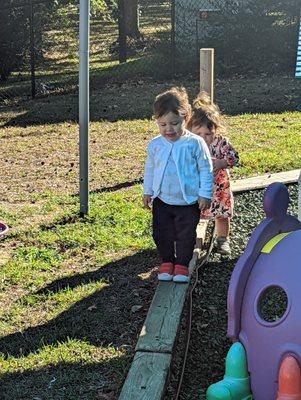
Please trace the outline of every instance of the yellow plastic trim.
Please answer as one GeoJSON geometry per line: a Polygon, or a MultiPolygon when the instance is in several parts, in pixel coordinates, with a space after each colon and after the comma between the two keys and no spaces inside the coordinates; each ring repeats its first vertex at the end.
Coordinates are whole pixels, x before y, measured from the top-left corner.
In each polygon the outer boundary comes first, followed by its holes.
{"type": "Polygon", "coordinates": [[[263,253],[270,253],[275,246],[285,237],[291,233],[292,232],[286,232],[277,235],[271,239],[265,244],[261,251],[263,253]]]}

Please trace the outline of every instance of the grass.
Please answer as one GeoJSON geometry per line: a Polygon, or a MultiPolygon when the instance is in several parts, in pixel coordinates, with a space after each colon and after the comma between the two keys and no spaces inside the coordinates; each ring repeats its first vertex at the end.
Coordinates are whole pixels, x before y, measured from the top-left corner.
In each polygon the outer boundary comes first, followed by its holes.
{"type": "MultiPolygon", "coordinates": [[[[52,220],[52,225],[36,226],[29,230],[17,230],[3,242],[1,250],[1,264],[0,365],[3,382],[2,399],[28,399],[42,394],[52,399],[96,398],[102,391],[115,393],[121,383],[128,364],[133,344],[127,337],[137,333],[141,316],[131,313],[131,307],[141,303],[145,314],[152,291],[147,291],[148,271],[152,269],[155,262],[150,232],[150,215],[140,207],[140,185],[129,189],[92,195],[90,213],[87,218],[79,218],[76,214],[76,198],[69,198],[69,204],[64,204],[64,220],[52,220]],[[112,312],[117,321],[112,325],[112,312]],[[149,296],[143,301],[146,292],[149,296]],[[19,383],[15,385],[16,378],[19,383]]],[[[11,225],[19,217],[12,212],[6,221],[11,225]]]]}
{"type": "MultiPolygon", "coordinates": [[[[153,96],[171,84],[152,84],[145,81],[138,84],[124,83],[120,92],[120,86],[110,86],[104,91],[92,93],[92,120],[90,128],[90,212],[87,218],[79,218],[78,213],[78,129],[76,121],[76,105],[72,96],[56,96],[8,109],[1,114],[0,138],[2,151],[2,162],[0,216],[11,227],[10,234],[0,244],[0,301],[1,305],[0,328],[0,364],[4,389],[2,399],[39,399],[46,395],[47,399],[115,399],[130,362],[137,337],[153,294],[153,270],[157,263],[150,231],[150,214],[142,209],[140,204],[141,186],[138,182],[142,175],[146,144],[157,132],[156,125],[149,115],[153,96]],[[103,117],[109,109],[110,118],[103,117]],[[137,304],[139,311],[132,311],[137,304]]],[[[235,113],[235,103],[238,111],[243,99],[256,110],[259,94],[252,98],[248,90],[256,85],[255,80],[244,81],[245,92],[239,79],[231,81],[218,82],[216,95],[222,108],[230,110],[225,116],[230,138],[240,154],[240,166],[233,169],[232,174],[235,178],[267,172],[275,172],[298,168],[300,164],[301,125],[300,110],[284,110],[272,113],[268,111],[235,113]],[[232,91],[231,99],[225,96],[229,84],[232,91]]],[[[280,90],[278,82],[273,91],[275,110],[280,105],[280,90]]],[[[297,100],[297,89],[292,89],[289,109],[297,100]]],[[[187,85],[191,97],[195,90],[193,82],[187,85]]],[[[287,87],[294,83],[286,78],[287,87]]],[[[271,99],[267,93],[265,100],[271,99]]]]}
{"type": "Polygon", "coordinates": [[[238,177],[245,177],[249,175],[254,175],[255,170],[256,174],[269,173],[273,173],[293,169],[298,169],[300,165],[300,150],[301,142],[300,131],[301,127],[300,120],[300,112],[285,112],[277,114],[246,114],[242,116],[236,116],[228,119],[229,128],[231,133],[231,138],[240,155],[240,166],[234,171],[233,176],[238,177]]]}
{"type": "MultiPolygon", "coordinates": [[[[137,337],[154,292],[153,268],[158,262],[151,237],[151,215],[140,207],[141,180],[147,142],[158,132],[150,115],[154,96],[172,85],[185,85],[192,99],[197,93],[197,79],[155,82],[153,78],[158,68],[163,69],[162,63],[152,52],[160,38],[168,35],[170,28],[170,11],[168,3],[162,3],[159,13],[155,6],[148,11],[158,23],[155,27],[144,8],[140,17],[140,25],[150,47],[146,52],[133,51],[127,64],[119,65],[113,48],[117,38],[117,25],[109,21],[101,24],[91,20],[91,113],[90,136],[90,211],[88,217],[80,218],[78,214],[78,158],[77,37],[74,33],[78,27],[76,20],[70,19],[69,29],[62,31],[60,25],[48,32],[44,39],[51,45],[37,71],[37,82],[47,84],[52,96],[40,96],[35,101],[17,102],[27,90],[30,95],[29,71],[20,77],[16,73],[0,87],[0,98],[10,94],[0,112],[1,175],[0,188],[0,218],[10,226],[10,233],[0,244],[0,349],[1,399],[6,400],[115,399],[131,361],[137,337]]],[[[240,166],[231,170],[234,178],[299,168],[301,139],[300,82],[287,76],[275,77],[262,76],[254,78],[237,77],[230,80],[215,80],[216,100],[225,115],[231,141],[240,153],[240,166]]]]}
{"type": "MultiPolygon", "coordinates": [[[[96,363],[103,361],[116,371],[116,377],[120,379],[123,374],[125,361],[124,362],[123,352],[117,350],[113,347],[92,346],[84,340],[67,339],[66,342],[55,345],[44,346],[42,350],[28,357],[10,358],[0,364],[5,374],[14,369],[13,379],[18,379],[18,386],[4,377],[4,390],[2,389],[2,398],[27,399],[32,398],[37,399],[41,399],[41,394],[48,399],[74,399],[78,398],[85,399],[98,397],[103,388],[113,386],[111,382],[102,372],[96,363]],[[35,387],[29,387],[26,380],[32,378],[36,381],[35,387]]],[[[109,398],[111,390],[106,390],[108,400],[109,398]]]]}
{"type": "MultiPolygon", "coordinates": [[[[23,103],[9,101],[0,109],[0,141],[1,147],[0,216],[10,227],[9,235],[0,243],[0,343],[1,399],[88,399],[115,399],[130,363],[136,340],[154,291],[153,271],[158,262],[151,237],[150,214],[140,207],[141,180],[147,142],[157,133],[155,122],[151,118],[151,108],[154,96],[172,85],[185,85],[192,99],[197,93],[197,81],[192,79],[158,82],[145,78],[107,84],[103,89],[101,84],[113,76],[145,76],[145,56],[135,54],[128,65],[117,65],[116,61],[98,52],[96,40],[99,36],[106,46],[117,38],[106,34],[112,29],[109,22],[102,36],[97,23],[92,23],[91,102],[90,147],[90,210],[88,218],[80,218],[78,214],[78,99],[76,95],[76,58],[63,53],[60,45],[65,41],[73,52],[76,44],[69,32],[54,31],[49,33],[49,40],[55,43],[55,50],[47,55],[56,62],[56,76],[47,64],[38,72],[39,79],[47,83],[58,82],[54,94],[23,103]]],[[[230,80],[216,80],[216,100],[224,113],[231,141],[240,153],[240,166],[231,170],[234,178],[299,168],[301,139],[300,82],[287,76],[275,77],[262,76],[253,78],[236,77],[230,80]]],[[[159,33],[142,17],[141,26],[155,36],[166,31],[166,20],[159,33]]],[[[15,92],[19,83],[16,77],[0,90],[15,92]]],[[[156,57],[147,55],[157,68],[162,66],[156,57]]]]}
{"type": "MultiPolygon", "coordinates": [[[[58,193],[69,195],[77,192],[78,188],[78,127],[75,121],[75,106],[72,99],[54,97],[50,100],[40,100],[27,107],[15,109],[18,114],[4,114],[0,138],[2,142],[2,161],[4,165],[1,184],[6,204],[5,212],[9,213],[12,207],[26,218],[26,213],[31,218],[30,209],[37,209],[39,214],[47,215],[47,209],[51,212],[54,203],[64,200],[60,195],[47,201],[49,194],[58,193]],[[67,113],[65,122],[56,123],[56,116],[59,120],[61,110],[68,110],[69,107],[73,109],[70,113],[70,121],[67,113]],[[23,205],[24,200],[29,204],[23,205]],[[39,124],[39,117],[43,122],[39,124]],[[54,114],[56,109],[59,115],[54,114]],[[49,123],[43,121],[49,119],[49,123]]],[[[149,110],[145,110],[147,104],[151,110],[151,94],[143,101],[142,97],[151,85],[142,85],[137,88],[133,86],[127,87],[128,92],[135,90],[135,96],[131,98],[122,94],[115,98],[112,88],[99,98],[94,94],[92,98],[93,106],[97,113],[110,113],[113,120],[97,121],[98,117],[94,117],[90,127],[90,187],[92,191],[113,187],[114,185],[130,183],[141,180],[147,142],[157,134],[155,122],[147,118],[142,119],[114,120],[121,111],[124,115],[127,110],[132,110],[142,116],[144,112],[150,114],[149,110]],[[123,108],[123,102],[128,104],[123,108]]],[[[247,113],[239,115],[227,115],[228,135],[240,154],[240,166],[233,169],[232,174],[235,178],[259,174],[265,172],[275,172],[298,168],[299,164],[300,133],[301,125],[299,111],[284,111],[277,113],[247,113]]],[[[151,91],[162,90],[165,85],[152,87],[151,91]]]]}

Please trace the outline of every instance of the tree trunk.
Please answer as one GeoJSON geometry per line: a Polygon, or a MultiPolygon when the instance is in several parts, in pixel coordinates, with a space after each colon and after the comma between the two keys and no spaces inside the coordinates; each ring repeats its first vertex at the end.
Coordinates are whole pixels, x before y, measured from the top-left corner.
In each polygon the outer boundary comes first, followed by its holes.
{"type": "Polygon", "coordinates": [[[138,0],[126,0],[125,3],[124,9],[125,17],[126,31],[126,35],[131,38],[137,38],[140,36],[139,27],[138,5],[138,0]]]}

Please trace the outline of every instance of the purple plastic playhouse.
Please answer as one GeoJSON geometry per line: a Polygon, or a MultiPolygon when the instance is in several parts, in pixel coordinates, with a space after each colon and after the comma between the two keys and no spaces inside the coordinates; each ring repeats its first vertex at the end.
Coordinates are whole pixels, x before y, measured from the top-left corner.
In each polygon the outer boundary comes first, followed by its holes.
{"type": "Polygon", "coordinates": [[[244,400],[250,399],[261,400],[286,400],[301,399],[301,376],[300,372],[301,358],[301,223],[294,217],[287,214],[287,210],[289,199],[287,188],[283,184],[275,183],[268,187],[265,193],[263,204],[266,217],[254,231],[244,252],[238,261],[233,271],[228,291],[228,336],[233,340],[234,344],[229,351],[226,361],[226,372],[223,380],[210,386],[207,391],[207,400],[244,400]],[[293,376],[289,370],[282,370],[282,378],[286,381],[279,390],[279,372],[283,361],[288,356],[295,360],[300,377],[293,376]]]}

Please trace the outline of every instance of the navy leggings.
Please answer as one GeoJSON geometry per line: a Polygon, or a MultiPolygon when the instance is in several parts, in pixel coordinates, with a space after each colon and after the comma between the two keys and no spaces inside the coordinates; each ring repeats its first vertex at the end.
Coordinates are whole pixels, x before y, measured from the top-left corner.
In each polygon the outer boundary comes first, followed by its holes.
{"type": "Polygon", "coordinates": [[[158,198],[155,198],[153,202],[153,238],[163,262],[171,262],[177,264],[183,265],[188,267],[190,261],[192,257],[196,239],[196,228],[200,218],[200,212],[197,203],[195,204],[185,206],[171,205],[165,203],[158,198]]]}

